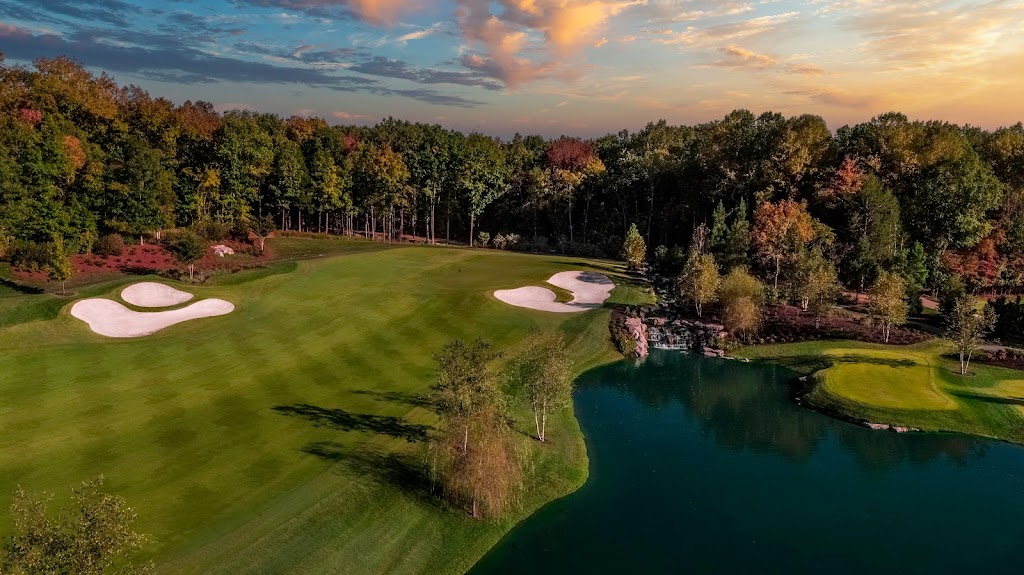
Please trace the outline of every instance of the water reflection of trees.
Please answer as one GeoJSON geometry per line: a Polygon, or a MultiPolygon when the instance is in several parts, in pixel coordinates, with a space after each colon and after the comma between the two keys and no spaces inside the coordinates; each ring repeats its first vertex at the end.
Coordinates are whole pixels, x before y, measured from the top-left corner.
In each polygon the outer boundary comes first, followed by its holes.
{"type": "Polygon", "coordinates": [[[676,353],[655,353],[638,369],[624,363],[596,372],[587,384],[618,388],[628,392],[644,405],[654,408],[666,407],[677,403],[694,416],[703,434],[722,447],[735,450],[778,454],[792,461],[808,460],[830,434],[835,437],[841,449],[852,454],[863,469],[886,470],[906,462],[920,466],[943,456],[960,466],[985,456],[987,442],[960,435],[907,435],[874,431],[841,422],[799,406],[790,400],[788,386],[796,377],[793,372],[777,366],[700,358],[676,353]]]}

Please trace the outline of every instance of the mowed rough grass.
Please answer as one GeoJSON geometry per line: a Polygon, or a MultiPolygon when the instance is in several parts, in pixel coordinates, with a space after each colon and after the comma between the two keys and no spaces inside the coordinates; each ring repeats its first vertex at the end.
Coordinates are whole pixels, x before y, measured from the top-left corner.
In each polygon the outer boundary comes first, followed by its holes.
{"type": "Polygon", "coordinates": [[[903,347],[848,342],[810,342],[742,348],[737,355],[756,359],[764,359],[787,365],[801,372],[814,375],[813,387],[805,398],[814,407],[854,420],[884,423],[930,431],[960,432],[1024,444],[1024,372],[972,362],[968,376],[959,375],[959,364],[947,342],[933,340],[920,344],[903,347]]]}
{"type": "MultiPolygon", "coordinates": [[[[489,251],[415,247],[369,250],[365,243],[349,255],[287,264],[213,279],[209,284],[182,287],[200,298],[217,297],[236,303],[233,314],[187,322],[138,340],[111,340],[94,334],[67,313],[70,302],[47,294],[4,298],[0,320],[0,496],[5,498],[18,486],[65,496],[67,487],[99,474],[139,512],[139,529],[154,539],[147,552],[162,573],[459,573],[465,571],[511,527],[542,504],[576,489],[586,478],[586,455],[581,433],[570,410],[560,412],[550,424],[551,442],[542,446],[526,437],[533,426],[521,404],[516,418],[533,455],[529,485],[522,508],[499,522],[477,522],[433,498],[423,480],[424,437],[435,420],[421,400],[435,377],[432,355],[453,338],[486,338],[511,356],[530,329],[561,330],[573,341],[578,370],[616,358],[608,342],[608,308],[580,314],[548,314],[507,306],[489,295],[495,289],[541,282],[557,271],[594,268],[611,274],[607,263],[489,251]],[[18,300],[33,313],[19,313],[18,300]]],[[[623,284],[610,300],[633,305],[650,298],[641,288],[623,284]]],[[[124,284],[96,287],[80,295],[116,297],[124,284]]],[[[10,520],[5,503],[0,505],[0,537],[8,531],[10,520]]]]}

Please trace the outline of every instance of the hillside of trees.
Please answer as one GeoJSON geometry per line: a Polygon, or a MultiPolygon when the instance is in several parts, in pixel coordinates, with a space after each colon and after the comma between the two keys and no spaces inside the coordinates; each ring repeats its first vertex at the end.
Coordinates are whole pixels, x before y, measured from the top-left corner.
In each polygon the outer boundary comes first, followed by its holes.
{"type": "Polygon", "coordinates": [[[759,271],[771,288],[785,284],[796,257],[808,250],[834,264],[842,283],[852,290],[866,291],[882,272],[900,271],[918,289],[938,288],[953,280],[974,292],[1013,292],[1024,282],[1024,128],[1021,124],[990,131],[938,121],[912,121],[896,112],[832,132],[819,116],[734,111],[720,120],[686,127],[653,122],[637,133],[624,131],[592,140],[518,135],[507,141],[387,118],[374,127],[330,126],[322,119],[233,111],[219,114],[206,101],[177,104],[133,86],[120,87],[107,75],[94,76],[72,60],[59,58],[24,67],[0,63],[0,250],[11,260],[57,248],[69,254],[89,252],[105,234],[117,233],[134,242],[167,229],[216,225],[243,235],[271,219],[278,229],[471,242],[500,234],[518,234],[518,249],[618,258],[626,231],[635,223],[653,260],[682,269],[696,228],[705,223],[708,247],[724,272],[741,263],[759,271]]]}

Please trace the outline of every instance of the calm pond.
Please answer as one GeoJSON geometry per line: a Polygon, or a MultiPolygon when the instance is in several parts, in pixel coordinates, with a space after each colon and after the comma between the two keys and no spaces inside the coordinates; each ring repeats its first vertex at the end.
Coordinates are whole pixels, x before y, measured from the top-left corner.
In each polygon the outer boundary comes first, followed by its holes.
{"type": "Polygon", "coordinates": [[[802,573],[956,573],[1019,570],[1024,532],[1024,448],[961,436],[879,432],[840,422],[793,404],[788,395],[795,373],[779,367],[657,351],[639,367],[622,362],[596,369],[582,376],[575,397],[576,412],[588,442],[591,475],[585,486],[571,496],[552,503],[516,528],[471,571],[474,575],[506,573],[734,573],[771,572],[802,573]]]}

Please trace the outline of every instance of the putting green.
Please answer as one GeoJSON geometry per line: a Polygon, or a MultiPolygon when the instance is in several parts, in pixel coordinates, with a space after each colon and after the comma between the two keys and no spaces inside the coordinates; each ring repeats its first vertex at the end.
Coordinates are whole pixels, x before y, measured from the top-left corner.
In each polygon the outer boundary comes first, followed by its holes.
{"type": "Polygon", "coordinates": [[[828,388],[830,392],[870,406],[900,409],[910,403],[920,409],[956,409],[956,403],[936,389],[934,384],[933,369],[926,357],[910,353],[880,350],[839,349],[829,349],[826,354],[835,364],[823,372],[819,381],[828,388]]]}
{"type": "MultiPolygon", "coordinates": [[[[420,247],[378,249],[370,242],[359,242],[352,254],[217,278],[209,284],[183,287],[200,298],[218,297],[235,303],[235,313],[183,323],[137,340],[113,340],[95,334],[68,314],[69,302],[48,294],[4,297],[0,315],[0,438],[0,498],[6,498],[17,486],[66,494],[68,486],[99,474],[139,512],[139,528],[154,539],[148,551],[162,573],[458,573],[464,571],[520,519],[540,505],[583,484],[587,457],[579,430],[569,410],[554,417],[550,445],[539,446],[524,437],[534,456],[534,471],[522,510],[501,521],[482,523],[441,505],[425,490],[419,472],[424,455],[423,437],[434,420],[420,399],[433,380],[433,354],[453,338],[483,337],[511,352],[532,328],[564,331],[572,341],[579,369],[615,357],[608,343],[608,309],[570,315],[548,314],[508,306],[488,296],[497,287],[537,283],[565,269],[591,269],[615,276],[606,263],[485,251],[420,247]]],[[[648,297],[641,290],[620,285],[610,302],[639,303],[648,297]]],[[[78,296],[116,297],[127,281],[83,291],[78,296]]],[[[0,537],[10,528],[6,502],[0,501],[0,537]]],[[[291,238],[287,249],[306,255],[321,250],[315,243],[305,250],[291,238]]],[[[520,427],[526,432],[533,423],[520,413],[520,427]]]]}

